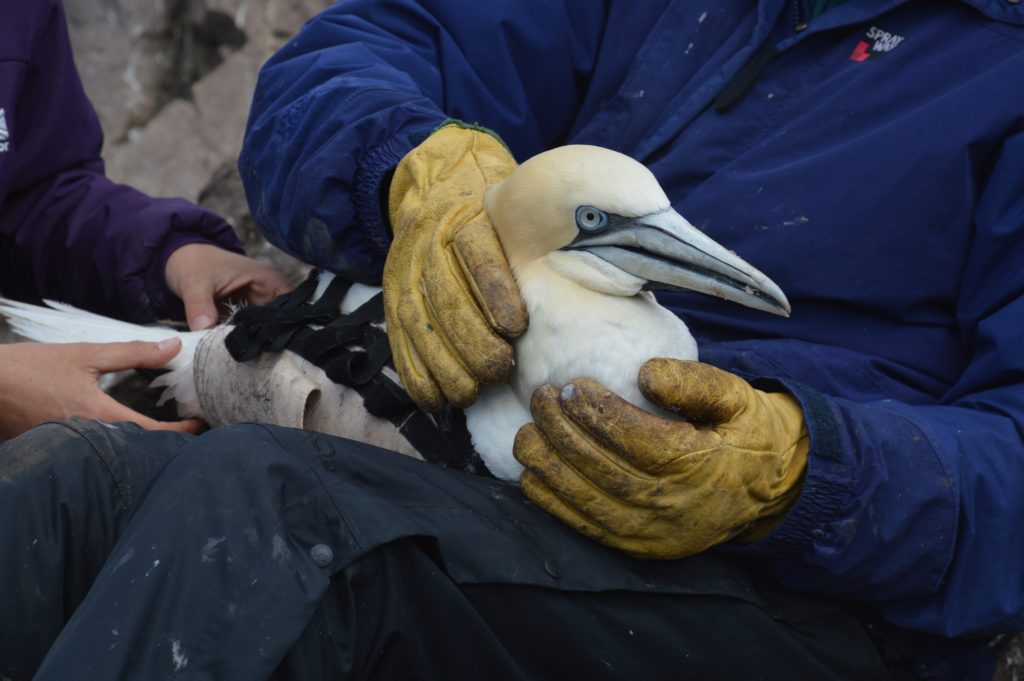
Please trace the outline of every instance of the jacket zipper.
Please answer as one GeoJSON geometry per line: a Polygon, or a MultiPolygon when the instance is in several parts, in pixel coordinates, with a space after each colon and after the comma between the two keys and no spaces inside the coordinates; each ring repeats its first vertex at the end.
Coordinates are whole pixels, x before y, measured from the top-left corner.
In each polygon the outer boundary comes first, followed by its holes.
{"type": "Polygon", "coordinates": [[[807,28],[807,18],[806,18],[803,6],[803,0],[793,0],[792,4],[793,8],[794,30],[798,32],[807,28]]]}

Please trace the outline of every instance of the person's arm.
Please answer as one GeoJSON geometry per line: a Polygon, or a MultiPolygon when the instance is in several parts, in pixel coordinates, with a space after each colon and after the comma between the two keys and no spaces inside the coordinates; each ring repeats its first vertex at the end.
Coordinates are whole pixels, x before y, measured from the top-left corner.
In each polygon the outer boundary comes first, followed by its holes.
{"type": "MultiPolygon", "coordinates": [[[[664,558],[683,557],[715,545],[760,559],[759,567],[795,590],[868,603],[895,625],[950,637],[1009,632],[1024,627],[1024,309],[1024,133],[1008,139],[976,207],[974,240],[965,271],[948,273],[961,279],[957,314],[966,360],[958,378],[939,399],[859,401],[837,396],[853,380],[847,364],[855,352],[821,346],[807,359],[808,343],[783,340],[749,341],[742,352],[709,352],[702,358],[719,366],[655,359],[641,369],[640,386],[649,399],[690,417],[682,421],[657,418],[622,403],[592,381],[579,380],[575,388],[541,387],[531,405],[535,423],[523,427],[517,438],[515,455],[527,468],[521,480],[524,492],[546,509],[589,536],[637,555],[664,558]],[[845,368],[829,395],[787,377],[787,365],[810,362],[845,368]]],[[[855,366],[870,375],[872,362],[859,360],[855,366]]]]}
{"type": "Polygon", "coordinates": [[[974,242],[966,271],[949,275],[962,277],[958,310],[962,341],[970,356],[958,380],[934,407],[893,402],[857,403],[797,388],[808,419],[813,442],[803,494],[772,536],[746,549],[771,558],[766,562],[782,583],[839,597],[874,602],[889,621],[911,628],[952,636],[1024,629],[1024,455],[1024,230],[1024,133],[1007,140],[977,206],[974,242]]]}
{"type": "MultiPolygon", "coordinates": [[[[355,0],[338,4],[312,20],[261,71],[239,164],[255,221],[271,242],[303,260],[362,282],[378,283],[391,238],[382,204],[390,174],[401,159],[447,117],[478,123],[497,132],[520,159],[565,140],[584,95],[610,10],[596,2],[501,0],[469,6],[465,2],[355,0]]],[[[656,6],[642,10],[656,15],[656,6]]]]}
{"type": "Polygon", "coordinates": [[[11,19],[23,40],[7,42],[0,63],[0,88],[7,127],[7,150],[0,157],[0,178],[8,178],[7,187],[0,187],[0,288],[7,296],[31,300],[51,298],[121,318],[139,321],[184,316],[181,301],[171,292],[165,279],[171,255],[187,244],[210,244],[238,254],[242,249],[231,227],[219,217],[181,199],[155,199],[106,178],[100,155],[102,136],[97,117],[83,90],[72,57],[61,3],[49,1],[10,8],[11,19]]]}

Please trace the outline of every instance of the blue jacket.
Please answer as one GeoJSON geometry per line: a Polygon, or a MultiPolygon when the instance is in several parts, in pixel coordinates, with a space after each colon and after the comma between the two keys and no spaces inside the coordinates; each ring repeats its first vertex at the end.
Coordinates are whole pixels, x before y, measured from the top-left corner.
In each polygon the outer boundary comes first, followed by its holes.
{"type": "Polygon", "coordinates": [[[813,444],[802,495],[773,535],[741,551],[757,555],[782,583],[807,591],[871,604],[888,622],[952,638],[1024,628],[1024,114],[1024,5],[998,0],[931,1],[852,0],[808,22],[805,2],[783,0],[694,2],[690,0],[496,0],[472,5],[456,0],[349,0],[316,17],[264,67],[255,97],[240,166],[254,215],[270,241],[306,260],[361,280],[378,281],[389,241],[379,195],[388,172],[422,135],[449,115],[495,128],[520,161],[555,144],[590,143],[617,149],[649,165],[682,215],[779,282],[794,307],[791,319],[782,319],[695,294],[664,294],[660,300],[685,317],[701,344],[702,358],[764,384],[788,387],[803,403],[813,444]],[[779,51],[731,106],[719,112],[713,100],[766,45],[779,51]]]}
{"type": "Polygon", "coordinates": [[[106,179],[101,158],[102,134],[98,119],[83,90],[72,57],[63,10],[59,0],[0,0],[0,290],[4,295],[25,299],[53,298],[115,316],[140,321],[183,316],[182,304],[167,288],[163,274],[168,256],[177,248],[191,242],[213,243],[240,252],[241,248],[230,225],[217,216],[180,199],[155,199],[106,179]]]}

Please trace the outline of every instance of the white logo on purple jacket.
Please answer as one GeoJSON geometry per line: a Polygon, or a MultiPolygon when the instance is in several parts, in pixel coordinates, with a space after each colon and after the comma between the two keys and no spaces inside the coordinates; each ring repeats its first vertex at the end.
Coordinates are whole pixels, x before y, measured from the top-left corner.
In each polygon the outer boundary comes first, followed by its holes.
{"type": "Polygon", "coordinates": [[[5,109],[0,107],[0,153],[6,153],[9,149],[9,133],[6,118],[5,109]]]}

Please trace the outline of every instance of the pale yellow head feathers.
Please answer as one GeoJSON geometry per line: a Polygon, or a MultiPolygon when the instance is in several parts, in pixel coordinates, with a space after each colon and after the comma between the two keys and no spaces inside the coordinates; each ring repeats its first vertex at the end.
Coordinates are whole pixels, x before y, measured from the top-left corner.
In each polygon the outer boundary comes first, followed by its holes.
{"type": "Polygon", "coordinates": [[[595,206],[606,212],[627,217],[638,217],[670,208],[670,202],[653,175],[646,167],[625,155],[604,148],[584,145],[571,145],[556,148],[533,157],[522,164],[502,183],[491,188],[486,197],[485,206],[494,224],[513,269],[571,243],[579,231],[576,225],[576,209],[581,206],[595,206]]]}

